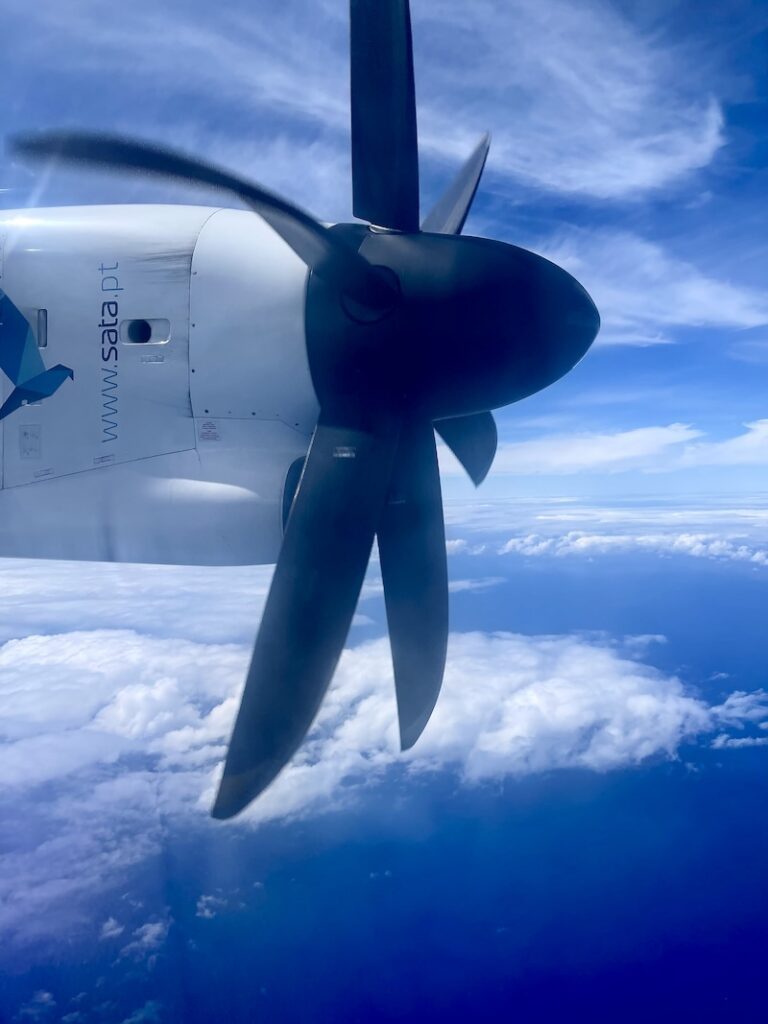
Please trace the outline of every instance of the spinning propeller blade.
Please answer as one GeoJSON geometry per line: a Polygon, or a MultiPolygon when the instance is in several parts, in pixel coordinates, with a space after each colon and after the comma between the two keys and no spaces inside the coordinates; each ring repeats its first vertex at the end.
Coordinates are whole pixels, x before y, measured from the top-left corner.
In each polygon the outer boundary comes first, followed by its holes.
{"type": "Polygon", "coordinates": [[[440,692],[445,664],[448,634],[448,598],[446,552],[441,493],[433,429],[429,421],[416,422],[402,427],[389,497],[379,524],[377,535],[395,679],[401,746],[404,751],[413,746],[427,724],[440,692]]]}
{"type": "Polygon", "coordinates": [[[376,225],[406,232],[419,231],[419,180],[416,111],[409,0],[350,0],[353,211],[355,216],[376,225]]]}
{"type": "Polygon", "coordinates": [[[260,215],[292,249],[309,268],[332,285],[362,304],[375,309],[390,307],[395,299],[390,284],[359,255],[320,223],[296,206],[263,188],[243,180],[218,167],[176,152],[168,148],[115,135],[69,131],[54,131],[15,137],[11,144],[13,150],[22,157],[54,159],[115,170],[130,170],[209,186],[233,193],[260,215]]]}
{"type": "Polygon", "coordinates": [[[295,497],[256,642],[213,813],[216,818],[229,818],[243,809],[273,780],[299,747],[318,710],[343,649],[363,581],[377,524],[387,495],[397,438],[397,423],[384,417],[373,432],[331,425],[321,416],[295,497]]]}
{"type": "Polygon", "coordinates": [[[489,151],[491,139],[490,134],[486,133],[446,191],[427,216],[422,225],[422,231],[446,234],[461,234],[481,179],[489,151]]]}
{"type": "MultiPolygon", "coordinates": [[[[497,449],[497,432],[495,422],[490,412],[441,421],[435,425],[435,429],[461,463],[476,486],[484,480],[492,464],[497,449]]],[[[479,185],[486,162],[491,142],[490,134],[486,132],[449,187],[425,219],[422,226],[422,231],[446,234],[461,234],[479,185]]]]}
{"type": "Polygon", "coordinates": [[[484,480],[492,465],[497,450],[497,430],[494,418],[490,412],[485,412],[439,421],[434,425],[437,432],[462,465],[476,487],[484,480]]]}

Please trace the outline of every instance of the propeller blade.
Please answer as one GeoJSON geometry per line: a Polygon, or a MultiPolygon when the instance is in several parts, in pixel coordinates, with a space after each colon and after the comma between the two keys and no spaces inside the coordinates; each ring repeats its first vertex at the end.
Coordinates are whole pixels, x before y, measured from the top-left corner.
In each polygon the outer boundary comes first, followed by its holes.
{"type": "Polygon", "coordinates": [[[401,746],[404,751],[413,746],[428,722],[440,692],[445,664],[448,632],[448,594],[445,538],[440,483],[432,424],[426,421],[404,427],[401,432],[388,500],[382,515],[377,534],[395,679],[401,746]]]}
{"type": "Polygon", "coordinates": [[[212,186],[235,194],[265,220],[311,270],[330,284],[367,306],[376,309],[392,307],[396,297],[390,282],[346,243],[305,212],[282,198],[258,186],[245,181],[216,166],[191,158],[167,148],[115,135],[82,132],[53,131],[19,136],[11,142],[12,151],[23,157],[38,159],[60,159],[70,163],[91,165],[119,170],[130,170],[212,186]]]}
{"type": "Polygon", "coordinates": [[[485,478],[493,462],[497,448],[498,435],[494,417],[489,411],[476,414],[441,420],[434,424],[435,429],[460,462],[475,485],[479,486],[485,478]]]}
{"type": "Polygon", "coordinates": [[[353,215],[379,226],[410,232],[419,231],[419,184],[417,130],[410,13],[408,0],[350,0],[351,33],[351,117],[352,139],[353,215]]]}
{"type": "Polygon", "coordinates": [[[490,133],[486,133],[483,137],[454,180],[427,216],[422,225],[422,231],[444,234],[461,234],[480,182],[487,158],[491,141],[490,133]]]}
{"type": "Polygon", "coordinates": [[[365,574],[374,535],[386,499],[398,437],[397,423],[383,419],[373,431],[330,425],[322,416],[314,435],[292,510],[265,608],[227,756],[224,773],[212,812],[215,818],[229,818],[240,812],[275,778],[301,744],[317,712],[343,649],[365,574]]]}

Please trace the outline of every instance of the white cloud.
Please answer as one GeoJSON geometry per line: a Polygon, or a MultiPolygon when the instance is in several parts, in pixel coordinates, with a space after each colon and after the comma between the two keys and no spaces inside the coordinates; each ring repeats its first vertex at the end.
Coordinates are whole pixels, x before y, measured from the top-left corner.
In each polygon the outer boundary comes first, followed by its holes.
{"type": "Polygon", "coordinates": [[[446,527],[453,539],[460,543],[458,553],[464,555],[498,552],[508,541],[524,555],[601,554],[602,538],[607,538],[603,551],[682,554],[761,564],[764,552],[768,552],[768,506],[764,495],[751,495],[738,507],[726,498],[666,500],[662,498],[623,500],[610,504],[594,504],[585,500],[548,498],[447,502],[445,506],[446,527]]]}
{"type": "MultiPolygon", "coordinates": [[[[92,935],[96,920],[106,940],[124,929],[126,958],[156,956],[170,925],[127,903],[104,921],[129,873],[159,854],[171,827],[194,831],[227,828],[207,818],[244,678],[251,644],[271,570],[225,570],[3,562],[3,635],[35,634],[7,641],[0,649],[0,826],[8,839],[0,858],[0,943],[9,948],[80,933],[92,935]],[[134,624],[148,636],[124,627],[134,624]]],[[[680,680],[642,665],[648,639],[630,639],[617,648],[594,638],[453,634],[443,695],[432,722],[412,753],[400,755],[388,643],[383,638],[346,651],[310,739],[278,781],[232,829],[346,806],[378,785],[411,788],[411,777],[446,771],[466,785],[533,772],[576,767],[602,771],[636,764],[649,757],[675,757],[681,745],[732,731],[744,738],[765,719],[762,695],[734,693],[716,708],[686,689],[680,680]]],[[[579,508],[560,501],[526,506],[561,536],[563,514],[617,525],[621,510],[579,508]]],[[[623,510],[629,524],[635,514],[673,528],[685,510],[623,510]]],[[[203,894],[197,911],[216,913],[215,891],[203,894]]],[[[453,581],[460,586],[493,583],[489,580],[453,581]]],[[[727,558],[729,548],[710,548],[727,558]]],[[[380,594],[371,582],[367,594],[380,594]]]]}
{"type": "Polygon", "coordinates": [[[484,543],[480,545],[459,536],[453,538],[453,551],[465,555],[489,552],[526,557],[568,558],[634,554],[685,557],[750,565],[758,569],[768,567],[768,509],[763,498],[757,497],[738,507],[725,500],[715,499],[694,504],[687,501],[625,501],[612,505],[587,504],[575,499],[537,499],[447,504],[447,519],[450,532],[484,533],[484,543]],[[489,539],[500,534],[507,539],[489,539]]]}
{"type": "Polygon", "coordinates": [[[755,747],[763,747],[768,746],[768,737],[733,737],[726,734],[719,734],[713,741],[711,746],[715,749],[737,749],[755,747]]]}
{"type": "Polygon", "coordinates": [[[457,156],[468,147],[470,133],[478,122],[494,130],[493,169],[541,188],[608,198],[630,196],[665,185],[709,163],[724,140],[722,111],[699,76],[695,54],[682,47],[669,48],[634,25],[616,6],[593,0],[574,5],[562,0],[542,5],[532,0],[476,0],[470,6],[457,0],[437,0],[414,7],[417,31],[423,26],[423,43],[416,37],[417,56],[433,57],[422,73],[422,125],[426,145],[457,156]]]}
{"type": "Polygon", "coordinates": [[[227,902],[224,898],[211,894],[201,894],[196,905],[196,917],[207,919],[211,919],[217,916],[218,912],[227,906],[227,902]]]}
{"type": "Polygon", "coordinates": [[[114,917],[109,917],[103,924],[100,933],[100,939],[104,940],[119,937],[124,931],[124,926],[119,923],[114,917]]]}
{"type": "Polygon", "coordinates": [[[149,1000],[143,1006],[132,1013],[122,1021],[122,1024],[158,1024],[162,1019],[162,1004],[155,1000],[149,1000]]]}
{"type": "MultiPolygon", "coordinates": [[[[673,472],[700,467],[768,466],[768,418],[744,424],[743,433],[718,441],[706,439],[703,431],[686,424],[675,423],[664,426],[650,426],[612,432],[576,432],[551,434],[519,441],[502,441],[499,445],[493,467],[494,475],[534,476],[635,472],[650,473],[673,472]]],[[[438,444],[438,453],[441,473],[446,476],[461,475],[463,471],[455,458],[444,445],[438,444]]]]}
{"type": "Polygon", "coordinates": [[[468,547],[467,541],[464,539],[451,539],[446,541],[446,550],[448,555],[464,553],[468,547]]]}
{"type": "Polygon", "coordinates": [[[733,358],[739,361],[760,366],[765,366],[768,362],[768,338],[750,338],[736,341],[729,347],[729,355],[733,358]]]}
{"type": "MultiPolygon", "coordinates": [[[[482,554],[485,550],[485,544],[474,545],[470,545],[465,539],[457,538],[446,540],[446,551],[449,556],[459,554],[482,554]]],[[[461,584],[467,581],[456,581],[457,583],[461,584]]],[[[461,587],[456,588],[461,590],[461,587]]]]}
{"type": "Polygon", "coordinates": [[[695,466],[768,465],[768,419],[763,419],[745,424],[745,433],[717,442],[700,442],[686,446],[679,463],[680,468],[695,466]]]}
{"type": "Polygon", "coordinates": [[[509,539],[500,549],[500,554],[519,554],[527,557],[548,556],[560,557],[573,556],[589,556],[640,552],[667,555],[681,555],[720,561],[746,562],[757,566],[768,567],[768,550],[751,546],[739,538],[734,539],[716,534],[696,533],[661,533],[643,534],[623,533],[606,534],[572,531],[560,536],[546,536],[539,534],[529,534],[509,539]]]}
{"type": "Polygon", "coordinates": [[[132,941],[122,948],[120,957],[131,957],[138,960],[143,960],[161,949],[167,937],[170,926],[169,920],[149,921],[134,930],[132,941]]]}
{"type": "Polygon", "coordinates": [[[481,578],[450,580],[448,586],[451,593],[474,591],[483,591],[502,584],[507,581],[502,577],[483,577],[481,578]]]}
{"type": "MultiPolygon", "coordinates": [[[[112,738],[118,751],[121,740],[129,738],[131,759],[141,752],[152,757],[155,770],[187,775],[194,788],[202,772],[219,760],[230,729],[247,660],[247,649],[180,642],[171,643],[126,633],[78,635],[76,654],[68,637],[31,638],[46,655],[49,683],[46,704],[48,721],[35,723],[41,739],[38,762],[45,762],[44,777],[83,779],[95,768],[118,760],[106,745],[90,743],[89,733],[112,738]],[[79,734],[83,739],[84,754],[74,768],[52,725],[70,702],[68,678],[80,677],[96,649],[111,651],[113,692],[98,709],[85,707],[79,734]],[[131,681],[140,660],[147,681],[139,686],[131,681]],[[172,662],[176,686],[168,687],[168,673],[172,662]],[[133,710],[127,715],[121,712],[127,702],[133,710]]],[[[426,738],[406,760],[412,770],[433,761],[437,752],[442,766],[452,763],[454,747],[464,768],[478,758],[475,742],[483,746],[490,719],[508,702],[506,715],[516,717],[521,692],[527,701],[542,688],[535,701],[542,711],[543,734],[526,725],[524,737],[536,747],[551,730],[543,720],[560,716],[555,706],[561,699],[586,701],[580,668],[589,661],[591,676],[608,676],[617,696],[605,707],[608,686],[595,688],[587,714],[591,723],[610,716],[636,688],[647,688],[654,699],[670,682],[605,647],[570,638],[486,637],[454,634],[444,693],[426,738]],[[455,734],[458,718],[465,722],[458,751],[455,734]],[[551,690],[549,676],[553,671],[561,681],[551,690]],[[629,691],[622,692],[622,683],[629,678],[629,691]]],[[[292,771],[313,781],[307,788],[277,784],[260,802],[256,816],[284,816],[298,802],[305,808],[315,784],[322,784],[327,771],[339,778],[362,759],[386,766],[396,761],[396,723],[387,640],[382,639],[345,652],[335,686],[319,719],[316,735],[292,771]]],[[[143,769],[98,786],[92,801],[100,807],[117,796],[114,786],[122,778],[140,799],[143,792],[154,802],[169,798],[161,775],[156,780],[143,769]]],[[[16,732],[31,727],[27,700],[10,700],[4,709],[16,732]]],[[[555,767],[566,762],[544,742],[534,759],[540,767],[555,767]]],[[[682,686],[674,681],[672,707],[694,708],[706,718],[703,705],[682,695],[682,686]]],[[[38,782],[38,776],[7,772],[4,777],[7,786],[26,788],[38,782]]],[[[192,791],[175,780],[170,798],[186,806],[192,791]]],[[[516,771],[520,751],[496,751],[509,771],[516,771]]],[[[573,764],[590,764],[588,755],[578,754],[573,764]]],[[[618,759],[636,760],[632,751],[625,749],[618,759]]],[[[29,651],[15,645],[20,659],[25,659],[29,651]]],[[[71,724],[59,731],[65,738],[73,732],[71,724]]],[[[646,734],[643,742],[653,745],[653,733],[646,734]]],[[[580,746],[575,733],[567,742],[580,746]]]]}
{"type": "MultiPolygon", "coordinates": [[[[551,435],[517,442],[502,441],[499,445],[493,467],[494,474],[535,475],[551,474],[566,475],[587,472],[620,472],[655,464],[671,450],[702,436],[701,432],[687,425],[678,423],[665,426],[654,426],[610,433],[587,432],[551,435]]],[[[458,473],[461,469],[442,444],[439,449],[441,473],[458,473]]]]}
{"type": "Polygon", "coordinates": [[[654,531],[716,530],[726,534],[750,535],[757,539],[768,539],[768,506],[763,496],[756,495],[744,500],[742,505],[734,504],[731,498],[704,498],[695,503],[688,500],[625,501],[612,505],[586,504],[575,500],[563,501],[543,499],[527,503],[532,520],[541,528],[560,530],[565,523],[579,526],[590,525],[608,529],[614,532],[635,531],[639,528],[654,531]]]}
{"type": "MultiPolygon", "coordinates": [[[[23,799],[28,832],[7,831],[12,840],[0,858],[0,935],[13,945],[92,928],[93,906],[120,887],[126,872],[160,852],[168,828],[223,829],[207,815],[248,660],[246,645],[215,645],[102,630],[92,633],[32,637],[4,646],[6,659],[0,685],[8,749],[35,739],[37,768],[19,758],[15,771],[4,770],[0,817],[13,817],[23,799]],[[68,753],[72,736],[78,738],[83,751],[75,764],[68,753]],[[44,674],[24,676],[32,662],[47,668],[44,674]],[[56,784],[36,791],[40,777],[56,784]]],[[[399,754],[389,649],[385,638],[346,651],[309,740],[271,788],[230,829],[345,807],[378,784],[409,788],[409,777],[449,771],[466,785],[556,769],[581,768],[602,771],[635,765],[650,757],[675,757],[681,745],[724,731],[757,726],[768,714],[763,694],[735,694],[715,708],[686,690],[681,681],[640,663],[649,638],[617,648],[599,640],[574,637],[526,637],[503,634],[452,634],[444,690],[432,721],[413,752],[399,754]]],[[[132,932],[121,956],[150,960],[162,946],[171,923],[166,919],[120,924],[112,917],[102,928],[111,933],[124,926],[132,932]]],[[[197,909],[204,918],[216,912],[218,896],[203,895],[197,909]]]]}
{"type": "Polygon", "coordinates": [[[50,1015],[56,1007],[56,1000],[51,992],[44,990],[37,990],[29,1001],[21,1007],[15,1019],[19,1021],[38,1021],[50,1019],[50,1015]]]}
{"type": "MultiPolygon", "coordinates": [[[[273,573],[274,566],[229,567],[225,568],[108,564],[2,559],[3,588],[0,597],[0,639],[10,639],[40,632],[70,632],[130,628],[150,636],[188,636],[193,621],[196,640],[207,641],[253,640],[273,573]]],[[[35,680],[46,671],[30,653],[30,676],[35,680]]],[[[94,671],[103,669],[103,657],[94,649],[94,671]]],[[[0,651],[0,659],[8,657],[12,647],[0,651]]],[[[74,701],[72,713],[76,721],[79,711],[74,701]]]]}
{"type": "Polygon", "coordinates": [[[456,542],[458,553],[464,556],[480,553],[518,554],[523,557],[596,557],[608,554],[699,558],[750,565],[760,572],[768,563],[768,509],[764,498],[754,497],[739,508],[726,499],[669,501],[661,499],[620,501],[614,505],[590,504],[572,499],[511,499],[488,502],[449,502],[446,507],[448,530],[456,542]]]}
{"type": "MultiPolygon", "coordinates": [[[[29,633],[57,631],[92,631],[130,627],[145,635],[159,637],[190,636],[205,642],[251,642],[256,632],[275,566],[205,567],[80,563],[18,559],[0,559],[3,583],[0,601],[0,641],[12,639],[24,643],[29,633]],[[194,622],[194,635],[189,629],[194,622]]],[[[381,595],[382,590],[375,563],[361,594],[362,603],[381,595]]],[[[46,667],[38,664],[30,651],[30,677],[42,686],[46,667]]],[[[360,610],[353,621],[353,627],[370,627],[373,620],[360,610]]],[[[94,671],[103,667],[99,651],[94,650],[94,671]]],[[[0,652],[0,670],[13,648],[0,652]]],[[[79,707],[73,700],[72,709],[73,721],[78,721],[79,707]]],[[[40,705],[36,697],[31,697],[32,706],[40,705]]],[[[0,737],[4,733],[0,716],[0,737]]]]}
{"type": "Polygon", "coordinates": [[[741,691],[735,691],[716,709],[718,719],[725,725],[741,728],[748,723],[763,723],[768,717],[768,694],[764,691],[749,692],[741,691]]]}
{"type": "MultiPolygon", "coordinates": [[[[495,134],[492,167],[497,179],[510,178],[538,188],[605,198],[629,197],[673,183],[709,163],[724,141],[722,111],[699,70],[697,55],[688,44],[667,45],[603,0],[586,0],[578,5],[552,0],[544,8],[533,0],[473,0],[433,0],[413,5],[420,123],[424,151],[444,159],[463,157],[481,129],[490,128],[495,134]]],[[[32,55],[26,65],[32,70],[44,61],[49,75],[63,72],[100,79],[107,68],[120,96],[135,96],[137,82],[165,81],[161,95],[145,89],[133,115],[132,129],[150,128],[161,137],[174,129],[180,103],[203,96],[206,109],[226,110],[227,117],[208,117],[199,151],[207,154],[227,149],[221,128],[240,138],[243,124],[252,125],[260,143],[275,134],[275,122],[297,135],[321,135],[333,144],[326,155],[329,162],[347,158],[348,108],[346,7],[342,4],[290,0],[274,7],[265,21],[244,4],[193,8],[137,0],[116,27],[103,18],[96,0],[78,0],[64,8],[50,0],[36,6],[34,27],[21,9],[7,28],[23,37],[32,55]]],[[[294,146],[294,178],[300,193],[307,162],[294,146]]],[[[337,187],[348,201],[347,175],[337,187]]]]}
{"type": "Polygon", "coordinates": [[[222,696],[242,684],[248,651],[240,647],[194,645],[198,662],[193,671],[188,660],[192,652],[189,646],[128,633],[96,631],[11,641],[0,650],[5,683],[0,694],[4,733],[7,741],[0,749],[0,776],[6,786],[33,785],[79,771],[95,763],[113,764],[121,755],[168,742],[168,737],[189,727],[205,728],[199,712],[200,701],[222,696]],[[49,731],[53,701],[57,709],[54,732],[49,731]],[[57,672],[57,684],[51,682],[52,670],[57,672]]]}
{"type": "Polygon", "coordinates": [[[735,329],[754,328],[768,323],[768,292],[734,284],[703,272],[690,262],[670,255],[660,245],[626,232],[601,230],[579,231],[571,230],[536,248],[545,256],[574,274],[588,290],[600,311],[602,325],[597,344],[653,345],[674,340],[674,329],[680,327],[721,327],[735,329]]]}

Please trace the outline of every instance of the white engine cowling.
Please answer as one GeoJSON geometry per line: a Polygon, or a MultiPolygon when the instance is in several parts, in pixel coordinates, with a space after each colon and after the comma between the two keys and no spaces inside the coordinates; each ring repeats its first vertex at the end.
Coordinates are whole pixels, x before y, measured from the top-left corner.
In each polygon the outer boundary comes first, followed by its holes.
{"type": "MultiPolygon", "coordinates": [[[[74,372],[49,398],[18,408],[2,420],[2,489],[0,493],[0,555],[200,564],[239,564],[275,561],[281,537],[283,489],[289,466],[305,453],[318,410],[306,358],[304,332],[305,267],[261,219],[249,212],[192,207],[139,206],[70,208],[4,214],[0,219],[0,287],[33,327],[46,368],[60,363],[74,372]]],[[[4,379],[4,400],[15,383],[4,379]]]]}

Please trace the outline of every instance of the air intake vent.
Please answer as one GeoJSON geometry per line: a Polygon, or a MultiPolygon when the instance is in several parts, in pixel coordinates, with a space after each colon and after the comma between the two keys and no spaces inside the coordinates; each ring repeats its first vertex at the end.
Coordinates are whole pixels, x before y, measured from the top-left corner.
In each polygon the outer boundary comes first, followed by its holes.
{"type": "Polygon", "coordinates": [[[125,345],[166,344],[170,339],[170,320],[153,318],[154,319],[134,319],[122,321],[120,325],[120,340],[125,345]]]}

